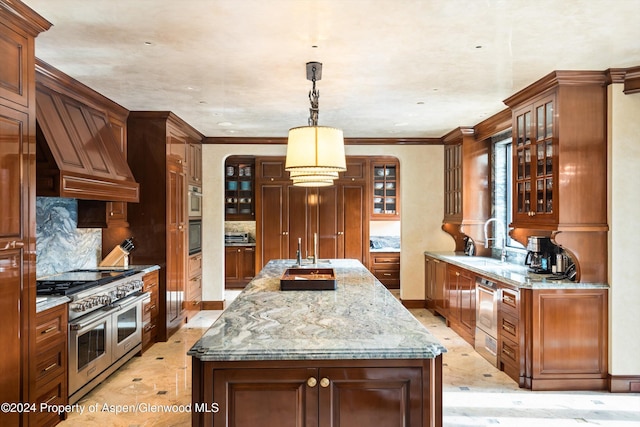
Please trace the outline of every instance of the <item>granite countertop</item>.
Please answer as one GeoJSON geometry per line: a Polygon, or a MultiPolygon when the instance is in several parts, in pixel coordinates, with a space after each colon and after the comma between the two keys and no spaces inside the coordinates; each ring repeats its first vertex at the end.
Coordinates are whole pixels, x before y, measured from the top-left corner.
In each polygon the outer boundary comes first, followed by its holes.
{"type": "Polygon", "coordinates": [[[396,247],[381,247],[379,248],[370,248],[370,253],[381,252],[395,252],[399,253],[401,250],[400,248],[396,247]]]}
{"type": "Polygon", "coordinates": [[[482,275],[488,278],[515,286],[520,288],[539,289],[574,289],[597,288],[609,288],[608,284],[604,283],[578,283],[568,280],[557,280],[553,279],[553,275],[547,274],[536,274],[528,271],[527,266],[516,264],[512,264],[507,262],[503,263],[499,260],[486,257],[468,256],[452,252],[433,252],[425,251],[424,254],[446,262],[469,270],[482,275]]]}
{"type": "Polygon", "coordinates": [[[244,243],[225,243],[225,247],[233,247],[237,246],[241,247],[248,246],[256,246],[256,243],[254,242],[248,242],[244,243]]]}
{"type": "Polygon", "coordinates": [[[334,268],[337,279],[337,289],[328,291],[281,291],[279,279],[286,268],[293,267],[294,260],[271,260],[193,347],[187,353],[204,361],[281,360],[395,359],[418,359],[433,358],[447,351],[437,340],[362,264],[355,260],[331,260],[317,266],[334,268]]]}
{"type": "Polygon", "coordinates": [[[64,304],[66,304],[72,300],[68,297],[64,296],[36,296],[36,314],[58,306],[64,304]]]}

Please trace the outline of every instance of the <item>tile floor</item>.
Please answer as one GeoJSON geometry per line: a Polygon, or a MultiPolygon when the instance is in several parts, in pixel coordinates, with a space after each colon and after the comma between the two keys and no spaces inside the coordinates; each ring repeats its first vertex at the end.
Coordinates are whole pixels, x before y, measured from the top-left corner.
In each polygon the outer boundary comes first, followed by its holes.
{"type": "MultiPolygon", "coordinates": [[[[443,423],[445,427],[490,426],[546,426],[556,427],[575,426],[640,427],[640,394],[614,394],[598,392],[535,392],[519,389],[513,381],[474,352],[473,348],[445,325],[442,318],[433,316],[426,310],[410,310],[448,349],[443,360],[443,423]]],[[[183,407],[191,402],[191,360],[185,353],[219,315],[221,311],[204,311],[195,317],[165,343],[157,343],[142,356],[134,358],[77,403],[84,413],[72,412],[60,427],[118,426],[126,427],[149,426],[190,426],[190,414],[183,407]],[[137,405],[137,412],[124,412],[137,405]],[[169,409],[163,410],[165,404],[169,409]]],[[[228,300],[234,298],[234,293],[227,296],[228,300]]]]}

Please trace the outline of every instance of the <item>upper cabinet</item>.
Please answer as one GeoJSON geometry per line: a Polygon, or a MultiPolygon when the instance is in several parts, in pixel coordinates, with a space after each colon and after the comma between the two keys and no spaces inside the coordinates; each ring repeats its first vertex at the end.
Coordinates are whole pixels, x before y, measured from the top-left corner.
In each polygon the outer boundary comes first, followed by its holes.
{"type": "Polygon", "coordinates": [[[188,154],[187,164],[188,172],[188,178],[189,184],[201,187],[202,185],[202,144],[198,142],[192,142],[187,146],[188,154]]]}
{"type": "Polygon", "coordinates": [[[400,192],[399,187],[400,183],[399,162],[394,158],[376,158],[371,162],[372,180],[372,204],[371,219],[374,220],[398,220],[400,216],[400,192]]]}
{"type": "Polygon", "coordinates": [[[445,172],[444,205],[445,206],[444,217],[445,222],[461,221],[462,217],[462,197],[463,193],[462,176],[462,142],[445,145],[444,149],[444,168],[445,172]]]}
{"type": "Polygon", "coordinates": [[[569,252],[576,263],[580,282],[607,282],[607,125],[607,77],[605,72],[585,71],[555,71],[504,101],[513,111],[513,219],[511,236],[525,245],[529,235],[549,235],[554,242],[569,252]]]}
{"type": "Polygon", "coordinates": [[[225,220],[247,220],[251,221],[255,220],[255,195],[254,191],[255,159],[250,157],[230,156],[225,163],[225,220]]]}

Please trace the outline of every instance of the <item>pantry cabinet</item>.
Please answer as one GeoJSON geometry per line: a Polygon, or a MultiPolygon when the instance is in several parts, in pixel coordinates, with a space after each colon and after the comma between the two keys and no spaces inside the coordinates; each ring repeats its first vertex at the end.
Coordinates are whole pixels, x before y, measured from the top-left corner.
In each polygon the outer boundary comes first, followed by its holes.
{"type": "Polygon", "coordinates": [[[423,386],[429,382],[427,362],[419,360],[412,361],[382,360],[377,362],[354,362],[289,361],[286,365],[280,362],[228,363],[194,361],[194,377],[201,371],[203,376],[200,385],[202,394],[194,393],[194,401],[216,402],[219,409],[215,412],[194,412],[192,424],[196,426],[224,426],[228,425],[247,426],[259,425],[264,427],[292,425],[303,425],[309,427],[372,425],[414,427],[436,426],[439,418],[439,406],[429,404],[434,402],[428,387],[423,386]]]}
{"type": "MultiPolygon", "coordinates": [[[[166,341],[184,322],[186,317],[185,306],[188,278],[187,263],[188,259],[187,224],[188,147],[199,142],[204,138],[193,128],[171,112],[143,112],[131,111],[127,122],[128,142],[128,158],[137,181],[146,189],[140,195],[140,202],[128,205],[129,235],[134,236],[136,248],[130,261],[139,265],[159,265],[159,306],[157,340],[166,341]]],[[[103,237],[117,235],[118,230],[104,229],[103,237]]]]}
{"type": "Polygon", "coordinates": [[[513,111],[513,198],[512,207],[513,219],[511,236],[526,246],[528,236],[536,235],[550,236],[554,243],[568,251],[577,266],[577,280],[581,282],[607,282],[607,77],[605,72],[581,71],[555,71],[504,101],[513,111]]]}
{"type": "MultiPolygon", "coordinates": [[[[29,363],[31,354],[35,354],[37,348],[35,331],[36,319],[35,287],[36,271],[35,195],[36,187],[36,156],[35,39],[40,32],[48,30],[51,24],[22,3],[0,2],[0,205],[0,323],[0,341],[3,347],[0,368],[2,375],[2,386],[0,390],[0,402],[34,402],[36,381],[40,374],[33,363],[29,363]]],[[[0,425],[34,425],[38,421],[32,412],[0,412],[0,425]]]]}
{"type": "Polygon", "coordinates": [[[256,158],[256,247],[256,270],[261,269],[270,259],[295,259],[299,240],[303,259],[314,254],[314,233],[317,237],[318,259],[345,258],[354,258],[368,266],[369,252],[369,243],[366,179],[362,178],[367,169],[366,161],[359,158],[347,159],[347,172],[331,186],[314,188],[294,186],[289,179],[289,174],[284,170],[285,158],[275,157],[256,158]]]}

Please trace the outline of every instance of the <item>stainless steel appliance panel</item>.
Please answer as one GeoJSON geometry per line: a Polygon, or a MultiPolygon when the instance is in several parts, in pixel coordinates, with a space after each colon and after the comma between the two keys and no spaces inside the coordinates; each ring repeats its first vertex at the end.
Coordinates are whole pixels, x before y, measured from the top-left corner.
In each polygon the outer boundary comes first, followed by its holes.
{"type": "Polygon", "coordinates": [[[476,279],[476,320],[475,343],[475,350],[494,366],[498,366],[497,349],[498,315],[498,294],[496,284],[483,278],[476,279]]]}

